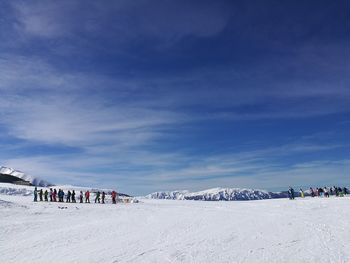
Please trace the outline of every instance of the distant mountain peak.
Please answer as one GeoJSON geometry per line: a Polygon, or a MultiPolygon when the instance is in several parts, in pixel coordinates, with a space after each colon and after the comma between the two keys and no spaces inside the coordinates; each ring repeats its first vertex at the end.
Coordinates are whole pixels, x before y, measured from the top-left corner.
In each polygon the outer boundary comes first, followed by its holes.
{"type": "Polygon", "coordinates": [[[155,192],[150,194],[146,196],[146,198],[155,199],[185,200],[192,200],[215,201],[227,201],[250,200],[257,200],[277,198],[283,198],[287,197],[287,193],[283,192],[274,193],[263,190],[250,189],[240,188],[222,188],[219,187],[196,192],[190,192],[186,190],[170,191],[155,192]]]}
{"type": "Polygon", "coordinates": [[[20,171],[15,169],[3,166],[0,166],[0,174],[9,175],[16,177],[31,184],[35,186],[46,187],[54,185],[52,184],[39,178],[31,176],[20,171]]]}

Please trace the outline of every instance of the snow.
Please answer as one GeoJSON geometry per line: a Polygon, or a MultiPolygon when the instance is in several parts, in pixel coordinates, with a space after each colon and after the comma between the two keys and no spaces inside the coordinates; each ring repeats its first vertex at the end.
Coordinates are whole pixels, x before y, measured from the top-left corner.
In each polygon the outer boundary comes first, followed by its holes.
{"type": "Polygon", "coordinates": [[[284,199],[274,199],[239,202],[209,202],[143,199],[140,203],[97,204],[65,204],[42,202],[34,203],[31,196],[0,194],[0,240],[1,262],[49,262],[53,261],[68,262],[279,262],[347,262],[350,257],[350,244],[349,240],[350,228],[350,197],[310,198],[292,200],[284,199]]]}

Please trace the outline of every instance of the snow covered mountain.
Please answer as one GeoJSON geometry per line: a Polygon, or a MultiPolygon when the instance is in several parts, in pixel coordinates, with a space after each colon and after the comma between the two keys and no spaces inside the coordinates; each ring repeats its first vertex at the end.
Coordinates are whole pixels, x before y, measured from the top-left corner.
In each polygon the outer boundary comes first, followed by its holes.
{"type": "Polygon", "coordinates": [[[191,200],[214,201],[220,201],[251,200],[271,199],[276,198],[285,198],[289,195],[285,192],[269,192],[262,190],[247,189],[233,188],[214,188],[197,192],[181,191],[173,191],[155,192],[150,194],[146,196],[146,198],[153,199],[160,199],[183,200],[191,200]]]}
{"type": "Polygon", "coordinates": [[[54,185],[44,180],[40,179],[36,177],[31,176],[20,171],[15,169],[3,166],[0,166],[0,174],[9,175],[13,176],[30,183],[31,184],[35,186],[46,187],[54,185]]]}

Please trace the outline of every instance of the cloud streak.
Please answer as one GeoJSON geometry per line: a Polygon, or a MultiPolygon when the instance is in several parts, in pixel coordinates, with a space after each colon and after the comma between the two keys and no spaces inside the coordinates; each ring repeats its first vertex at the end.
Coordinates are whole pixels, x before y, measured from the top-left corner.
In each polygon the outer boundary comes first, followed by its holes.
{"type": "Polygon", "coordinates": [[[344,181],[349,141],[347,136],[350,107],[349,76],[349,38],[343,35],[344,29],[338,17],[322,22],[334,13],[333,9],[317,10],[300,21],[294,21],[304,9],[289,3],[289,8],[278,5],[238,4],[231,1],[140,1],[120,1],[113,3],[90,1],[16,1],[1,4],[0,46],[2,51],[0,58],[0,147],[5,150],[0,153],[0,164],[14,167],[55,182],[103,186],[113,185],[134,193],[177,188],[201,188],[221,185],[257,187],[282,186],[292,183],[301,184],[304,174],[309,174],[304,181],[310,183],[331,181],[327,174],[333,173],[335,181],[344,181]],[[280,17],[280,22],[277,26],[271,17],[280,17]],[[283,16],[287,10],[292,14],[283,16]]]}

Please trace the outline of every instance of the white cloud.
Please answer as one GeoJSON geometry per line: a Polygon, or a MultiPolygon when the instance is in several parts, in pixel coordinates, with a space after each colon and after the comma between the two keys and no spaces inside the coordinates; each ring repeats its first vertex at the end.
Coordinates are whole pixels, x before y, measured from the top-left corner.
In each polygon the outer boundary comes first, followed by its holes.
{"type": "Polygon", "coordinates": [[[113,2],[69,1],[51,1],[47,2],[37,1],[22,1],[13,3],[13,7],[16,12],[19,31],[30,36],[48,38],[73,37],[81,33],[85,33],[107,37],[109,35],[118,36],[122,39],[130,40],[139,38],[141,36],[153,37],[166,41],[170,40],[175,41],[187,36],[205,37],[215,35],[222,31],[228,22],[230,15],[224,5],[212,2],[202,2],[199,4],[195,2],[179,1],[174,2],[154,1],[145,1],[141,0],[136,2],[124,1],[113,2]]]}

